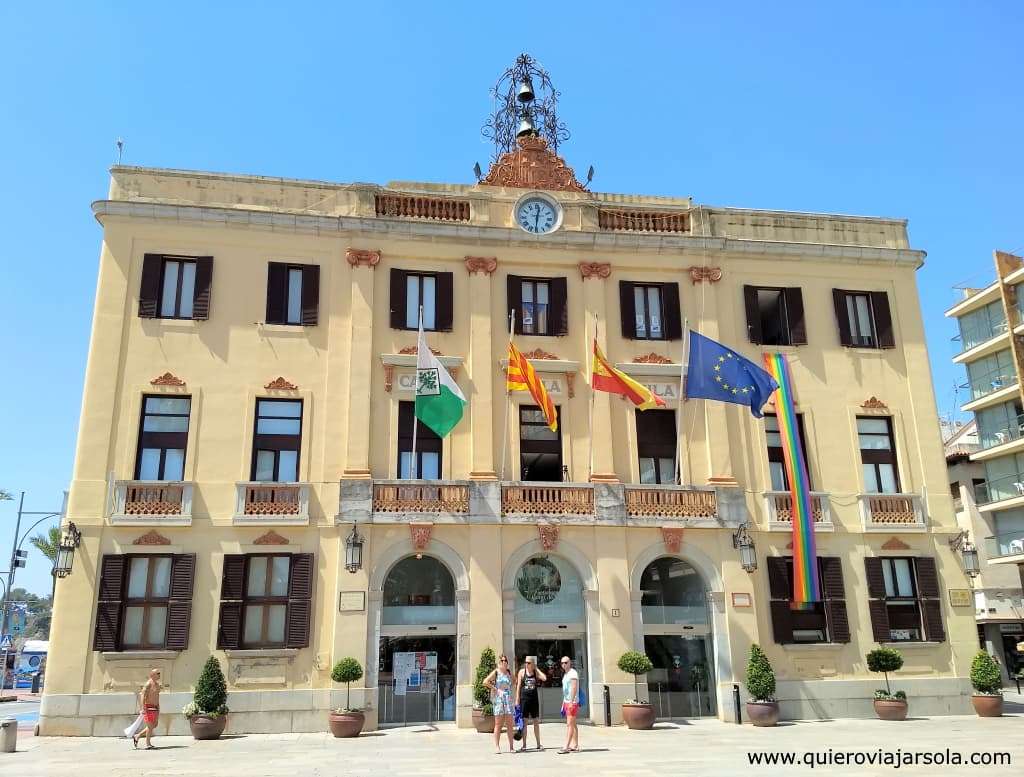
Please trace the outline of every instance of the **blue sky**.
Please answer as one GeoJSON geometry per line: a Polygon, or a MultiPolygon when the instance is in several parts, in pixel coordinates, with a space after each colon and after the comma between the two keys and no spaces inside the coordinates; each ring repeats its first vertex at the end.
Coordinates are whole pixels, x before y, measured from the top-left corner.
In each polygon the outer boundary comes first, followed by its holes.
{"type": "MultiPolygon", "coordinates": [[[[958,283],[984,284],[992,276],[991,250],[1024,248],[1020,208],[1022,102],[1019,45],[1024,29],[1024,8],[1015,3],[728,3],[565,3],[489,5],[477,2],[324,4],[240,3],[107,4],[97,3],[5,3],[0,11],[0,212],[3,231],[0,411],[5,435],[0,450],[0,487],[27,491],[27,510],[58,508],[71,473],[101,233],[88,204],[105,194],[117,136],[126,139],[124,162],[134,164],[344,181],[471,181],[474,161],[486,167],[491,149],[478,132],[490,107],[488,89],[521,50],[538,57],[562,92],[561,114],[573,134],[562,153],[581,172],[595,165],[594,190],[689,195],[707,204],[907,217],[913,246],[929,252],[919,282],[940,411],[952,411],[962,371],[951,364],[953,325],[942,316],[958,283]]],[[[48,592],[48,567],[35,552],[18,582],[48,592]]],[[[0,560],[8,558],[15,506],[0,502],[0,560]]]]}

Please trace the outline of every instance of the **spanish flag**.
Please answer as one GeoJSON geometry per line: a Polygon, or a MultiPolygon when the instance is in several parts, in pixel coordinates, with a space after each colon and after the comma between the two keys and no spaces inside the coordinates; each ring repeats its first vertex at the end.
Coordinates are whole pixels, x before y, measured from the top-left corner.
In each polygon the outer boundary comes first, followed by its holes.
{"type": "Polygon", "coordinates": [[[517,348],[510,341],[509,350],[506,387],[508,391],[529,391],[535,402],[543,411],[551,431],[557,431],[557,416],[554,405],[532,366],[517,348]]]}
{"type": "Polygon", "coordinates": [[[592,378],[592,389],[621,395],[628,399],[641,410],[657,407],[665,407],[665,402],[650,390],[611,365],[601,351],[595,338],[593,349],[592,378]]]}

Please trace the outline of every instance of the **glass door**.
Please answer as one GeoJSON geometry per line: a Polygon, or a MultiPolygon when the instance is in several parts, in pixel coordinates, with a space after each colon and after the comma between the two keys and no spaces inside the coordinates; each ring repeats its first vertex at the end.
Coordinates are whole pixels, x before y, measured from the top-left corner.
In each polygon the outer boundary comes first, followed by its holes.
{"type": "Polygon", "coordinates": [[[379,654],[378,698],[379,726],[395,726],[455,720],[455,687],[456,645],[454,636],[385,636],[380,639],[379,654]]]}
{"type": "Polygon", "coordinates": [[[714,683],[711,637],[708,633],[647,635],[643,638],[645,651],[655,668],[648,675],[648,695],[658,718],[690,718],[716,715],[716,699],[713,691],[714,683]]]}
{"type": "MultiPolygon", "coordinates": [[[[562,656],[569,656],[573,662],[573,668],[578,672],[580,688],[589,693],[586,670],[587,664],[584,636],[567,634],[554,637],[537,636],[535,637],[515,640],[515,655],[516,673],[525,663],[525,656],[530,655],[536,656],[538,668],[546,675],[546,681],[538,684],[540,715],[542,720],[553,721],[561,720],[562,688],[562,679],[563,673],[559,662],[562,656]]],[[[579,719],[589,718],[590,701],[587,697],[579,712],[579,719]]]]}

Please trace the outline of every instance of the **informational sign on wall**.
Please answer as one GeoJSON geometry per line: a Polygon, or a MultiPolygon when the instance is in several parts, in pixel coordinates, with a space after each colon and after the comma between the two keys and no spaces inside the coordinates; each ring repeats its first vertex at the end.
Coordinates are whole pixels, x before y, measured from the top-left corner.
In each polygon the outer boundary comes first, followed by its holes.
{"type": "Polygon", "coordinates": [[[409,693],[432,692],[436,686],[437,662],[437,652],[394,652],[392,664],[395,693],[396,696],[403,696],[409,693]]]}

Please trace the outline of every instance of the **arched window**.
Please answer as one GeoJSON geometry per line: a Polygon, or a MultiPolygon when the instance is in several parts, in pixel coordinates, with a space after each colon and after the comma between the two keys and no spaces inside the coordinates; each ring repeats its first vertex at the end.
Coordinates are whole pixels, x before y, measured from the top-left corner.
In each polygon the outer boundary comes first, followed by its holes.
{"type": "Polygon", "coordinates": [[[559,557],[543,555],[534,557],[525,562],[518,572],[516,580],[516,602],[515,617],[517,623],[536,623],[579,624],[585,621],[582,579],[571,563],[559,557]]]}
{"type": "Polygon", "coordinates": [[[451,573],[443,563],[433,557],[423,556],[422,558],[408,557],[395,564],[386,577],[383,588],[382,624],[387,625],[447,624],[455,623],[455,585],[451,573]]]}
{"type": "Polygon", "coordinates": [[[707,625],[707,601],[705,585],[698,572],[687,562],[678,558],[664,557],[656,560],[647,566],[641,577],[642,602],[642,615],[644,624],[654,624],[707,625]]]}

